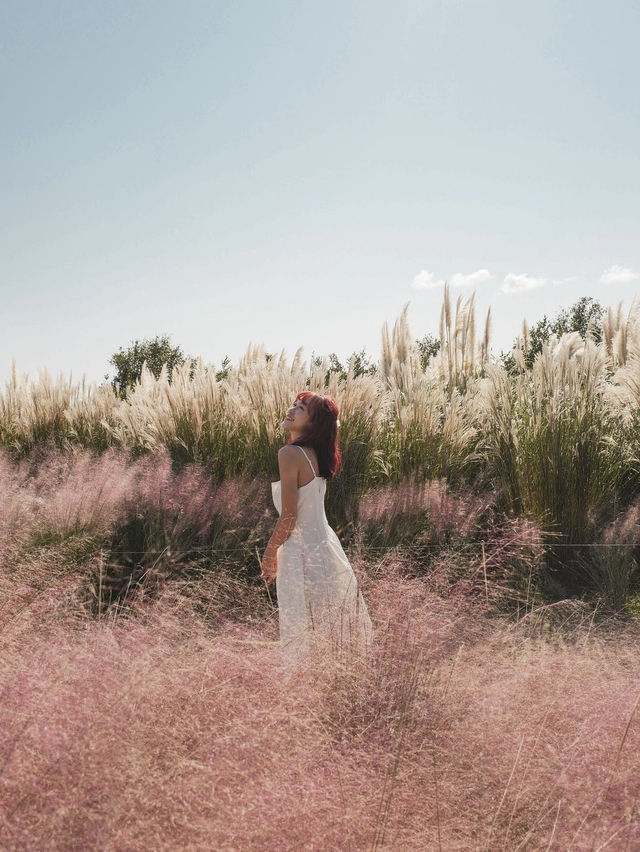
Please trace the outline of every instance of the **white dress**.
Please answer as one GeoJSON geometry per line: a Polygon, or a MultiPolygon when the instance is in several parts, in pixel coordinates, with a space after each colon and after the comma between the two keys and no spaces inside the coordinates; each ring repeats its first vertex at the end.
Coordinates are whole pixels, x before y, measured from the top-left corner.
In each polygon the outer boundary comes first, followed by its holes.
{"type": "MultiPolygon", "coordinates": [[[[372,644],[372,626],[369,614],[352,568],[334,531],[329,525],[325,512],[324,503],[326,480],[316,475],[312,464],[303,448],[299,447],[305,456],[314,475],[314,479],[298,489],[296,522],[291,535],[277,550],[276,588],[278,601],[280,642],[285,662],[295,664],[320,644],[326,651],[327,645],[337,655],[367,652],[372,644]]],[[[282,513],[281,482],[271,482],[273,501],[278,513],[282,513]]]]}

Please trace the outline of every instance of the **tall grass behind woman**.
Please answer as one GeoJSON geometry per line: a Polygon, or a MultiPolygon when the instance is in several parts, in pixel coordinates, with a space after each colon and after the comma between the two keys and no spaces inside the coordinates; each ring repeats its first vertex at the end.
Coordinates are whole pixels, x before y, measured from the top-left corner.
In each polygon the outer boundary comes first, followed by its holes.
{"type": "Polygon", "coordinates": [[[327,481],[335,477],[340,470],[341,456],[338,444],[338,406],[332,398],[307,391],[298,394],[281,425],[288,434],[288,443],[278,451],[280,480],[272,483],[273,502],[280,516],[263,555],[261,577],[270,583],[275,577],[278,602],[280,642],[285,662],[294,666],[315,651],[337,655],[365,653],[371,648],[373,635],[371,620],[355,575],[336,534],[328,523],[324,505],[327,481]]]}

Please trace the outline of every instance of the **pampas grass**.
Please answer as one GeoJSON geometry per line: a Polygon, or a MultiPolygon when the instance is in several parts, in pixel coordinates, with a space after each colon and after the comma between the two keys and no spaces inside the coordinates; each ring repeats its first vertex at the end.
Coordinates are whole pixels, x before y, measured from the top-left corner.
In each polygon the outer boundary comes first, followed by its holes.
{"type": "MultiPolygon", "coordinates": [[[[609,403],[604,349],[588,339],[584,342],[573,333],[556,340],[553,336],[536,358],[531,370],[525,370],[522,352],[516,349],[514,355],[520,368],[514,379],[510,379],[505,369],[496,365],[487,370],[487,377],[482,380],[480,417],[487,440],[486,446],[495,481],[507,504],[533,518],[553,536],[548,540],[552,553],[556,542],[563,546],[594,543],[600,523],[619,493],[625,477],[624,442],[620,420],[609,403]]],[[[566,549],[554,557],[561,581],[573,590],[580,581],[572,552],[566,549]]]]}

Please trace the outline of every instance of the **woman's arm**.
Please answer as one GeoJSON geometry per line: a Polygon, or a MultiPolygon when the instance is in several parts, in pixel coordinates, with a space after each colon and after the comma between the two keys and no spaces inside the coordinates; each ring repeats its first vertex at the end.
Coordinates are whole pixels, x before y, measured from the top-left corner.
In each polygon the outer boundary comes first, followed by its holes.
{"type": "Polygon", "coordinates": [[[285,446],[278,451],[278,459],[281,489],[281,514],[276,524],[265,550],[262,563],[262,576],[269,580],[276,576],[277,569],[277,550],[290,535],[295,525],[297,514],[298,473],[299,460],[298,453],[293,447],[285,446]]]}

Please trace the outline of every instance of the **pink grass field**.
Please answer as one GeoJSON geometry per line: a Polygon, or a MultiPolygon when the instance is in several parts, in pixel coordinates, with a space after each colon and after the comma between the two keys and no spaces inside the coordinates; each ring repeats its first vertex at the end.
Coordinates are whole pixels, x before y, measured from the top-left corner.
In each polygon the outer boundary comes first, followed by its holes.
{"type": "MultiPolygon", "coordinates": [[[[109,531],[124,504],[145,495],[181,493],[194,529],[205,531],[208,506],[190,494],[188,473],[177,484],[160,464],[127,468],[116,454],[92,461],[82,454],[66,467],[52,461],[35,469],[0,458],[0,691],[0,849],[92,850],[208,849],[233,850],[499,850],[632,850],[640,848],[637,814],[640,789],[640,661],[636,629],[594,628],[588,619],[569,633],[530,631],[528,618],[516,623],[490,614],[482,595],[446,593],[427,578],[413,576],[402,558],[390,554],[373,563],[352,558],[375,626],[375,650],[369,661],[317,661],[290,677],[282,671],[277,640],[277,613],[262,586],[234,578],[228,569],[211,566],[200,587],[171,580],[135,601],[135,614],[95,616],[87,603],[96,556],[74,545],[72,562],[68,541],[109,531]],[[36,547],[31,534],[44,525],[62,535],[61,544],[36,547]]],[[[268,505],[266,485],[253,519],[258,526],[268,505]]]]}

